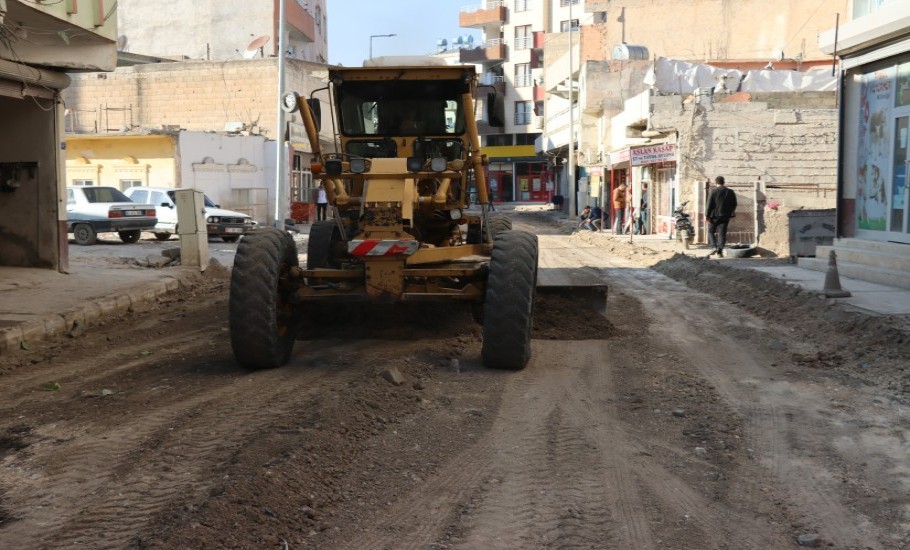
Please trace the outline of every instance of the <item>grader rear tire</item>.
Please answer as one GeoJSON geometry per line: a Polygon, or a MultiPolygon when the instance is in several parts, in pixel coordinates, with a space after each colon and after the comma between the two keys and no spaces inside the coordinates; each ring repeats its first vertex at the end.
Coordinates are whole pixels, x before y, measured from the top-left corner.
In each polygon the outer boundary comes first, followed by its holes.
{"type": "Polygon", "coordinates": [[[493,247],[483,312],[483,337],[482,356],[484,365],[490,368],[519,370],[525,367],[531,355],[531,334],[535,289],[537,276],[538,242],[536,235],[527,232],[508,230],[498,234],[493,247]]]}
{"type": "Polygon", "coordinates": [[[250,369],[262,369],[279,367],[288,361],[294,344],[296,324],[295,312],[281,286],[281,279],[286,276],[291,268],[298,265],[296,248],[292,238],[287,233],[274,228],[263,228],[247,235],[238,245],[232,272],[229,301],[229,319],[231,343],[235,357],[240,364],[250,369]]]}
{"type": "Polygon", "coordinates": [[[317,221],[312,224],[309,235],[307,246],[307,269],[326,268],[331,268],[335,267],[332,255],[335,243],[340,242],[340,236],[334,221],[317,221]]]}

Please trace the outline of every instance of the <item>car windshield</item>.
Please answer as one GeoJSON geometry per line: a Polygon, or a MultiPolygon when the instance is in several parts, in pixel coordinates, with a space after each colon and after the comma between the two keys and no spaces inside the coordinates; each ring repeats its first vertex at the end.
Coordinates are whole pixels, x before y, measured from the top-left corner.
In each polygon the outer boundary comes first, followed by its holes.
{"type": "MultiPolygon", "coordinates": [[[[204,206],[211,208],[219,208],[206,194],[204,197],[204,206]]],[[[167,196],[168,195],[172,202],[176,203],[175,191],[171,190],[167,192],[167,196]]]]}
{"type": "Polygon", "coordinates": [[[93,203],[126,202],[132,202],[130,198],[117,189],[109,187],[83,187],[83,192],[88,202],[93,203]]]}

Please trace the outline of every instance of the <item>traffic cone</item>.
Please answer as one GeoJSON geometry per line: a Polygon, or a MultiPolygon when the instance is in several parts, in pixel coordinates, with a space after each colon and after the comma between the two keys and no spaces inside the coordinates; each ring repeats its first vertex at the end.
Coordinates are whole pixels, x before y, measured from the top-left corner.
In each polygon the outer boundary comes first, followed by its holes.
{"type": "Polygon", "coordinates": [[[853,294],[843,289],[840,284],[838,271],[836,263],[836,254],[834,250],[831,250],[829,256],[828,269],[825,280],[824,287],[825,296],[831,298],[842,298],[849,297],[853,294]]]}

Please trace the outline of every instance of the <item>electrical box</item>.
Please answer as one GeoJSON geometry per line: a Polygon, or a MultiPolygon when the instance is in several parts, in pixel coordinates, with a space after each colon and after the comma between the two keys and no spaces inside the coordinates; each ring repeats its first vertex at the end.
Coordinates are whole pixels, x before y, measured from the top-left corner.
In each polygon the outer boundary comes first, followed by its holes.
{"type": "Polygon", "coordinates": [[[208,237],[205,216],[204,192],[196,189],[176,189],[174,201],[177,209],[177,232],[180,239],[181,265],[199,266],[200,271],[204,271],[208,264],[208,237]]]}

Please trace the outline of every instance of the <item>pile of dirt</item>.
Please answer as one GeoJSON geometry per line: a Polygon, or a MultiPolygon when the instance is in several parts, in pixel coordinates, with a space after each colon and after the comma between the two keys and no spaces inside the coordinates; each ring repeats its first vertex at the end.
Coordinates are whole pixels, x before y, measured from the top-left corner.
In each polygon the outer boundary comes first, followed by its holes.
{"type": "Polygon", "coordinates": [[[814,359],[808,361],[806,351],[793,351],[794,362],[809,368],[824,368],[841,377],[861,384],[878,386],[901,402],[910,402],[910,367],[905,363],[910,351],[910,324],[904,319],[892,316],[876,316],[851,310],[849,305],[788,283],[756,270],[731,267],[720,262],[678,253],[650,250],[646,242],[632,243],[624,240],[604,239],[581,232],[573,237],[608,251],[644,267],[648,267],[703,293],[716,296],[723,301],[735,304],[767,322],[797,335],[804,341],[819,348],[809,353],[814,359]]]}

